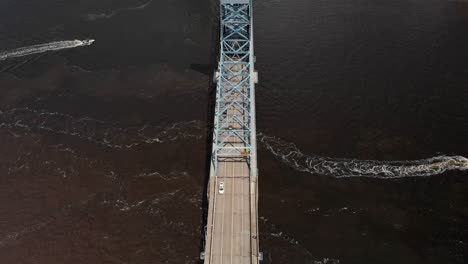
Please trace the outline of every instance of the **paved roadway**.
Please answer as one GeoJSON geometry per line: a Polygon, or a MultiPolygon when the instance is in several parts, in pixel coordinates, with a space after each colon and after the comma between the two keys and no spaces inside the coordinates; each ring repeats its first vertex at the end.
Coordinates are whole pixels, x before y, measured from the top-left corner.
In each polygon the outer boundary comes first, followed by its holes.
{"type": "Polygon", "coordinates": [[[219,194],[218,190],[215,189],[214,199],[216,210],[214,213],[214,223],[212,247],[211,249],[212,255],[212,263],[238,264],[251,263],[251,240],[250,209],[250,179],[248,175],[248,170],[247,163],[233,162],[221,162],[219,165],[219,174],[216,178],[216,189],[218,189],[219,182],[224,182],[225,188],[224,194],[219,194]]]}

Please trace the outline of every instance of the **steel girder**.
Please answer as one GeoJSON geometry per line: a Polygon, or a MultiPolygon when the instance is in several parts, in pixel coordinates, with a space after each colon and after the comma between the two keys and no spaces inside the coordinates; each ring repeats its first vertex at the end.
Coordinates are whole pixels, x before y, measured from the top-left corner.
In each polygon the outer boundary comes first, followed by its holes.
{"type": "Polygon", "coordinates": [[[240,0],[225,0],[221,2],[220,10],[221,28],[221,51],[217,74],[217,84],[214,132],[214,147],[212,155],[212,160],[215,170],[215,174],[217,174],[218,161],[234,161],[245,160],[250,163],[252,148],[252,135],[251,131],[252,123],[252,118],[251,107],[252,103],[251,92],[252,86],[251,69],[252,65],[250,53],[251,47],[250,32],[251,28],[250,5],[250,1],[240,0]]]}

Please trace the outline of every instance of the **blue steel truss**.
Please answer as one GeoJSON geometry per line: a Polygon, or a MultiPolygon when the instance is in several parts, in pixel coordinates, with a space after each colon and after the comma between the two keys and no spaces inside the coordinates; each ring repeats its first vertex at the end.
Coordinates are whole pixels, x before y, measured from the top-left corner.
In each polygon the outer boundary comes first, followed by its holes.
{"type": "Polygon", "coordinates": [[[221,47],[220,58],[218,68],[216,75],[217,86],[214,130],[214,147],[212,155],[212,160],[215,170],[215,175],[217,175],[218,162],[223,161],[240,161],[245,160],[250,164],[252,153],[252,143],[254,139],[252,136],[252,111],[251,113],[253,81],[252,79],[253,65],[251,61],[251,6],[249,0],[221,0],[220,11],[221,28],[220,32],[221,38],[221,47]]]}

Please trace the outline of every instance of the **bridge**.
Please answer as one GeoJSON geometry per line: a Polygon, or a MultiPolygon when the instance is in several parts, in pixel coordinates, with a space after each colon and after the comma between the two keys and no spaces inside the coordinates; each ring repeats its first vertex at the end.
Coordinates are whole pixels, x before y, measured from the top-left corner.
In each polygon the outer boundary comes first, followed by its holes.
{"type": "Polygon", "coordinates": [[[252,0],[220,0],[220,49],[220,57],[217,71],[214,77],[217,84],[211,164],[207,192],[209,204],[205,237],[205,248],[201,255],[205,264],[213,264],[226,263],[235,264],[258,263],[263,258],[259,250],[258,227],[258,180],[255,111],[255,91],[254,86],[258,79],[257,73],[254,68],[252,0]]]}

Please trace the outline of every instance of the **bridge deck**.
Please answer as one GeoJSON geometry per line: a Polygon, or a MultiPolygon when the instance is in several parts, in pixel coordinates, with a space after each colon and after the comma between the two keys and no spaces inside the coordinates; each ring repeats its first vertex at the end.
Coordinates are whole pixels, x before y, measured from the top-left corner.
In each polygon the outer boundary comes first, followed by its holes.
{"type": "Polygon", "coordinates": [[[221,20],[221,52],[217,75],[217,99],[215,112],[213,146],[210,179],[208,189],[209,203],[204,256],[204,264],[259,264],[257,205],[258,201],[257,180],[257,166],[255,112],[255,100],[254,85],[257,81],[257,75],[254,69],[253,44],[251,10],[251,0],[221,0],[220,16],[221,20]],[[224,193],[219,192],[219,183],[224,182],[224,193]]]}
{"type": "MultiPolygon", "coordinates": [[[[230,159],[218,162],[217,175],[210,175],[209,192],[209,208],[205,254],[205,264],[217,264],[221,263],[230,264],[251,264],[258,263],[258,248],[257,205],[257,186],[256,177],[250,177],[250,166],[247,158],[245,159],[230,159]],[[224,194],[219,193],[219,186],[220,182],[224,182],[224,194]]],[[[244,144],[238,139],[233,139],[231,145],[236,146],[240,146],[244,144]]],[[[233,128],[237,128],[237,124],[232,124],[233,128]]]]}
{"type": "Polygon", "coordinates": [[[219,174],[214,185],[214,206],[215,206],[213,231],[212,232],[213,238],[211,250],[212,263],[251,263],[251,229],[250,222],[251,218],[250,209],[250,178],[248,175],[247,163],[231,162],[224,162],[219,164],[219,174]],[[224,182],[225,190],[225,194],[219,194],[218,187],[220,181],[224,182]]]}

